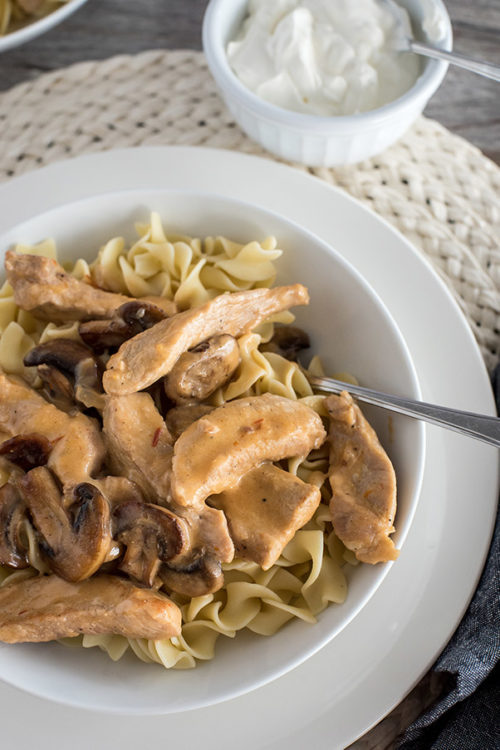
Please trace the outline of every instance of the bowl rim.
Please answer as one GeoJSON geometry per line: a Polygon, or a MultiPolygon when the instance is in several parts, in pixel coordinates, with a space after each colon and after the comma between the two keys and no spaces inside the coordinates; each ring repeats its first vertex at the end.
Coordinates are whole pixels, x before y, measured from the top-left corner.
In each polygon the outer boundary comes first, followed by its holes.
{"type": "MultiPolygon", "coordinates": [[[[411,353],[397,323],[381,298],[363,275],[340,251],[311,231],[278,212],[256,203],[201,190],[162,188],[133,188],[122,190],[115,190],[72,201],[38,213],[8,228],[1,238],[11,242],[18,230],[34,221],[46,219],[79,206],[92,206],[108,198],[114,200],[122,196],[133,196],[138,205],[144,206],[144,195],[188,197],[204,200],[208,197],[226,204],[236,205],[244,209],[256,210],[260,216],[269,216],[298,232],[308,236],[351,275],[378,309],[405,362],[414,397],[421,398],[420,384],[411,353]]],[[[156,704],[149,710],[142,706],[133,711],[129,705],[121,707],[116,699],[110,704],[104,700],[97,704],[87,696],[85,701],[79,700],[72,695],[59,693],[56,698],[51,680],[44,692],[25,685],[14,676],[10,679],[3,675],[1,679],[23,690],[67,705],[95,710],[106,713],[146,715],[188,710],[214,705],[254,690],[276,679],[295,668],[315,654],[328,643],[352,621],[374,595],[394,564],[389,561],[373,570],[373,577],[356,603],[339,622],[330,623],[326,633],[320,628],[317,639],[309,639],[309,645],[271,669],[264,669],[265,674],[248,684],[248,679],[220,690],[216,698],[207,695],[199,696],[186,705],[169,707],[167,695],[161,711],[156,704]]],[[[400,549],[408,536],[419,501],[426,459],[426,431],[422,422],[417,422],[415,447],[419,460],[413,471],[411,501],[404,526],[398,528],[397,544],[400,549]]],[[[3,645],[3,648],[15,648],[3,645]]]]}
{"type": "MultiPolygon", "coordinates": [[[[398,115],[408,105],[414,107],[421,102],[425,104],[440,85],[448,69],[448,63],[441,60],[428,59],[424,69],[412,87],[398,98],[378,108],[352,115],[325,116],[303,113],[285,109],[263,99],[245,86],[231,69],[221,37],[221,27],[232,19],[230,8],[236,7],[231,0],[210,0],[204,15],[202,27],[202,38],[203,50],[210,70],[216,82],[221,88],[225,96],[229,95],[238,101],[241,106],[258,113],[259,117],[278,123],[290,129],[329,133],[338,130],[364,130],[377,128],[382,124],[398,115]]],[[[445,35],[435,45],[449,52],[452,48],[452,30],[451,21],[443,0],[432,0],[438,7],[445,25],[445,35]]]]}
{"type": "Polygon", "coordinates": [[[88,0],[68,0],[68,2],[51,12],[47,15],[30,22],[15,31],[6,34],[0,37],[0,53],[21,45],[46,32],[59,23],[74,12],[88,0]]]}

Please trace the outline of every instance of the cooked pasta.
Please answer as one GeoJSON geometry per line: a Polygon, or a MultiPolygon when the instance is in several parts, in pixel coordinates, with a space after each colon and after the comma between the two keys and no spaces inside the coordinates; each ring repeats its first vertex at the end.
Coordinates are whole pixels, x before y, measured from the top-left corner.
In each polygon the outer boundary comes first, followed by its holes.
{"type": "Polygon", "coordinates": [[[186,669],[196,666],[196,660],[213,659],[217,638],[221,635],[231,638],[245,628],[258,635],[267,636],[275,634],[284,624],[295,618],[311,624],[316,622],[316,616],[331,603],[343,603],[347,593],[347,584],[342,568],[345,564],[343,546],[336,538],[321,508],[307,527],[297,532],[275,565],[265,572],[255,563],[239,560],[224,565],[225,584],[221,591],[187,600],[176,593],[170,596],[181,608],[183,619],[182,633],[179,637],[157,641],[126,639],[120,636],[104,636],[84,635],[76,640],[84,647],[99,647],[115,660],[120,658],[129,647],[142,661],[159,663],[168,668],[186,669]]]}
{"type": "Polygon", "coordinates": [[[89,268],[80,264],[78,272],[80,278],[86,273],[90,273],[96,284],[101,288],[134,296],[159,295],[173,299],[181,310],[200,305],[221,293],[241,291],[257,287],[270,287],[274,281],[276,274],[273,262],[283,254],[277,247],[276,238],[270,237],[261,242],[256,241],[240,244],[223,237],[208,237],[204,239],[165,234],[159,215],[153,212],[150,225],[136,225],[139,240],[127,251],[123,238],[112,238],[99,252],[97,259],[89,268]]]}
{"type": "MultiPolygon", "coordinates": [[[[193,668],[198,660],[213,659],[217,639],[220,635],[232,638],[244,628],[258,635],[272,635],[291,619],[314,623],[318,614],[331,603],[342,603],[346,597],[347,585],[343,569],[346,564],[345,548],[334,534],[327,506],[322,503],[311,520],[289,542],[276,564],[266,571],[255,563],[237,559],[224,565],[225,586],[215,593],[192,598],[174,593],[169,594],[181,609],[183,626],[180,636],[164,640],[129,639],[115,635],[85,635],[68,641],[86,648],[98,646],[116,661],[129,649],[141,660],[179,669],[193,668]]],[[[201,239],[166,235],[158,214],[152,214],[150,225],[138,227],[139,240],[128,249],[123,238],[112,238],[100,249],[96,260],[90,265],[81,258],[69,271],[79,279],[90,279],[101,288],[134,296],[161,295],[175,300],[181,309],[197,306],[221,293],[272,285],[275,277],[274,261],[282,254],[274,238],[240,244],[223,237],[201,239]]],[[[326,417],[322,398],[314,394],[305,375],[298,364],[259,347],[272,336],[272,324],[266,323],[258,331],[239,338],[241,362],[231,381],[212,395],[210,402],[214,407],[240,397],[269,393],[303,401],[321,416],[326,417]]],[[[6,282],[0,290],[0,366],[5,372],[23,375],[36,384],[35,375],[23,365],[23,356],[33,345],[58,337],[79,339],[77,323],[59,325],[42,323],[16,307],[11,287],[6,282]]],[[[290,459],[287,463],[288,472],[319,488],[325,501],[329,501],[328,470],[328,450],[326,445],[304,460],[290,459]]],[[[33,575],[34,571],[47,572],[33,529],[27,522],[25,532],[29,549],[30,570],[12,573],[0,568],[0,586],[7,577],[33,575]]],[[[46,242],[35,246],[17,246],[18,252],[56,255],[54,243],[46,242]]],[[[312,372],[322,374],[321,362],[316,356],[309,365],[312,372]]],[[[2,463],[0,467],[0,485],[7,481],[9,472],[2,463]]],[[[278,317],[281,322],[289,322],[293,317],[287,313],[278,317]]]]}
{"type": "Polygon", "coordinates": [[[0,35],[4,35],[49,14],[70,0],[0,0],[0,35]]]}

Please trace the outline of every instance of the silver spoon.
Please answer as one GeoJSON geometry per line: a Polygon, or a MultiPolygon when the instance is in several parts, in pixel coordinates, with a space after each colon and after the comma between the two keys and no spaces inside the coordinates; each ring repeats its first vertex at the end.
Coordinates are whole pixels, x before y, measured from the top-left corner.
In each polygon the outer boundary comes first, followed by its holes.
{"type": "Polygon", "coordinates": [[[409,51],[432,58],[443,60],[474,73],[478,74],[496,81],[500,81],[500,66],[470,58],[461,54],[436,48],[428,44],[407,37],[407,48],[400,51],[409,51]]]}
{"type": "Polygon", "coordinates": [[[496,81],[500,81],[500,66],[474,59],[462,54],[447,51],[416,40],[412,37],[411,28],[406,12],[393,0],[379,0],[391,13],[395,19],[397,25],[394,37],[394,43],[396,50],[404,52],[410,52],[436,59],[442,60],[496,81]]]}
{"type": "Polygon", "coordinates": [[[326,377],[317,377],[305,373],[310,383],[315,389],[337,394],[342,391],[346,391],[364,402],[385,408],[392,411],[435,424],[474,438],[500,448],[500,418],[478,414],[430,404],[388,394],[326,377]]]}

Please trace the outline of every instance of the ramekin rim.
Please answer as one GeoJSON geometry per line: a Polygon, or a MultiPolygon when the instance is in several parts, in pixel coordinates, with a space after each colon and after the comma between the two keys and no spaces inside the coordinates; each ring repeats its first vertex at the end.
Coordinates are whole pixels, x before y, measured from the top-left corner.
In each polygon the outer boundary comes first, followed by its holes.
{"type": "MultiPolygon", "coordinates": [[[[240,81],[230,67],[224,47],[214,40],[214,31],[218,31],[217,12],[223,3],[227,4],[228,0],[210,0],[204,15],[202,29],[202,40],[204,53],[210,70],[216,82],[225,94],[235,99],[246,109],[255,113],[262,119],[278,123],[298,131],[305,129],[326,133],[334,130],[375,128],[410,106],[415,107],[421,102],[426,103],[440,85],[447,71],[448,63],[429,59],[425,68],[413,86],[398,98],[378,108],[351,115],[325,116],[308,114],[285,109],[263,99],[253,92],[240,81]]],[[[445,34],[438,44],[442,49],[452,50],[452,30],[450,17],[442,0],[433,0],[439,7],[446,29],[445,34]]]]}

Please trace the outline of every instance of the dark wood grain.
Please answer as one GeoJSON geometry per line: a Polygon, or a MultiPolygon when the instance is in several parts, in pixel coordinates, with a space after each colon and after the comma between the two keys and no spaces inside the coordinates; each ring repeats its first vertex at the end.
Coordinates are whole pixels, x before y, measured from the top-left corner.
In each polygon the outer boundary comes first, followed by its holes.
{"type": "MultiPolygon", "coordinates": [[[[500,164],[500,84],[451,66],[442,86],[429,103],[425,113],[437,120],[453,131],[480,147],[489,157],[500,164]]],[[[454,32],[454,48],[459,52],[500,65],[500,0],[447,0],[447,6],[452,20],[454,32]]]]}
{"type": "MultiPolygon", "coordinates": [[[[150,49],[173,49],[178,48],[201,49],[201,24],[207,0],[93,0],[89,0],[75,14],[50,32],[16,49],[3,53],[0,58],[0,90],[5,90],[18,83],[35,77],[44,72],[89,59],[102,59],[118,54],[131,54],[150,49]]],[[[477,145],[489,156],[500,164],[500,84],[457,69],[450,69],[445,81],[426,109],[426,114],[477,145]]],[[[500,0],[448,0],[447,4],[455,30],[455,48],[462,52],[500,64],[500,0]]]]}

